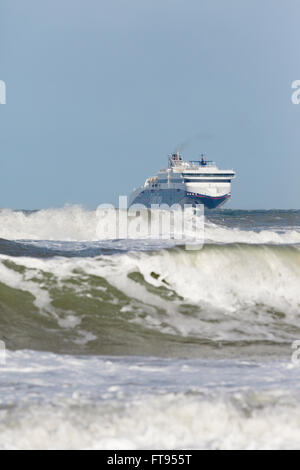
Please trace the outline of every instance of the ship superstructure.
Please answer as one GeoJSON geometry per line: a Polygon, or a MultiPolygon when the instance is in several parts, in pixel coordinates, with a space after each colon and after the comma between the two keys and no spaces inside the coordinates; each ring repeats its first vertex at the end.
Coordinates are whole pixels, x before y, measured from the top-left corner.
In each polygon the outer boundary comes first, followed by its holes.
{"type": "Polygon", "coordinates": [[[236,177],[234,170],[220,170],[213,161],[208,161],[204,155],[201,155],[201,160],[185,162],[178,152],[171,155],[169,158],[168,168],[160,170],[156,176],[147,178],[143,186],[133,191],[130,197],[129,204],[142,204],[149,208],[154,204],[167,204],[170,206],[174,204],[191,204],[193,205],[202,204],[206,207],[212,209],[219,207],[225,203],[231,196],[231,180],[236,177]]]}

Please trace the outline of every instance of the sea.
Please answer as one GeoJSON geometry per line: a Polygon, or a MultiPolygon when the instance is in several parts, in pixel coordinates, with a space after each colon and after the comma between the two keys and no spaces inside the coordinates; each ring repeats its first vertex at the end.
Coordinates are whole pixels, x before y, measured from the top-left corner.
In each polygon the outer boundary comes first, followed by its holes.
{"type": "Polygon", "coordinates": [[[203,243],[191,250],[174,236],[112,238],[99,236],[99,218],[96,210],[88,210],[80,206],[68,205],[62,208],[31,211],[0,209],[0,449],[300,449],[300,327],[300,210],[217,210],[205,213],[203,243]]]}

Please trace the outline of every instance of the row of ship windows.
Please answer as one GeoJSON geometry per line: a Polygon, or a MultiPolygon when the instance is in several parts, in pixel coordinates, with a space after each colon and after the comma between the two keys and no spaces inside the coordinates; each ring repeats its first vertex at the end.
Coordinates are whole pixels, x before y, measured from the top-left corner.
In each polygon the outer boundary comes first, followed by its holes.
{"type": "MultiPolygon", "coordinates": [[[[190,179],[170,179],[170,183],[180,183],[185,182],[183,183],[200,182],[223,182],[221,183],[227,182],[231,182],[231,179],[202,179],[196,178],[198,179],[194,179],[188,178],[190,179]]],[[[168,183],[168,180],[166,179],[164,180],[158,180],[158,183],[164,184],[162,183],[168,183]]],[[[158,186],[156,185],[151,185],[154,186],[158,186]]]]}
{"type": "MultiPolygon", "coordinates": [[[[185,173],[181,175],[183,178],[188,177],[188,178],[193,177],[201,178],[205,177],[213,177],[217,178],[222,177],[232,178],[236,175],[233,173],[232,174],[228,173],[224,174],[220,173],[211,174],[207,173],[197,174],[193,173],[189,174],[190,173],[185,173]]],[[[181,180],[181,178],[170,178],[174,181],[181,180]]],[[[167,180],[166,179],[159,179],[158,182],[162,182],[167,180]]]]}
{"type": "Polygon", "coordinates": [[[191,177],[199,176],[200,177],[204,177],[202,176],[209,177],[229,177],[233,178],[234,176],[234,174],[228,174],[230,173],[222,174],[223,173],[212,174],[204,173],[206,174],[195,175],[194,173],[188,174],[190,173],[184,173],[184,176],[191,177]]]}
{"type": "Polygon", "coordinates": [[[209,183],[213,182],[216,183],[220,182],[222,183],[231,182],[231,179],[184,179],[185,184],[186,183],[195,182],[204,182],[209,183]]]}

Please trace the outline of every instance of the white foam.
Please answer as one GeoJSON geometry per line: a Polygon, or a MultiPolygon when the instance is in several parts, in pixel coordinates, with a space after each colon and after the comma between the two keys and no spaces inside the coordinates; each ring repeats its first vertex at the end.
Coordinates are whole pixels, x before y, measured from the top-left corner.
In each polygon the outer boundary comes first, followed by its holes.
{"type": "Polygon", "coordinates": [[[23,239],[34,240],[63,240],[68,241],[97,240],[96,230],[98,221],[97,220],[96,211],[89,211],[77,205],[68,205],[59,209],[46,209],[30,213],[25,213],[21,211],[16,212],[9,209],[2,209],[0,212],[0,238],[11,240],[23,239]]]}
{"type": "MultiPolygon", "coordinates": [[[[99,230],[99,218],[96,211],[92,210],[87,210],[80,206],[76,205],[68,205],[59,209],[46,209],[31,213],[17,212],[7,209],[0,210],[0,237],[9,240],[26,240],[79,241],[88,241],[105,240],[111,238],[108,234],[99,230]]],[[[276,230],[263,230],[259,232],[243,230],[216,225],[210,221],[206,221],[204,237],[207,242],[226,243],[242,242],[243,243],[259,243],[292,244],[300,243],[300,231],[292,227],[276,230]]],[[[162,246],[168,245],[168,232],[160,232],[162,246]]],[[[115,214],[113,210],[107,214],[108,220],[112,223],[115,219],[115,214]]],[[[190,214],[186,213],[186,220],[187,226],[190,222],[190,214]]],[[[151,239],[156,239],[150,234],[145,239],[145,243],[151,239]]],[[[144,238],[133,234],[130,238],[144,238]]],[[[176,240],[171,243],[175,244],[176,240]]]]}
{"type": "Polygon", "coordinates": [[[231,228],[215,224],[209,221],[207,221],[205,225],[205,238],[206,242],[219,243],[237,243],[260,244],[300,244],[300,231],[292,227],[282,229],[279,227],[277,231],[273,230],[263,230],[259,231],[243,230],[236,228],[231,228]]]}
{"type": "Polygon", "coordinates": [[[161,397],[140,399],[120,409],[117,405],[88,405],[77,408],[75,403],[70,403],[70,407],[61,408],[53,406],[33,406],[22,414],[10,413],[15,423],[11,426],[9,420],[5,420],[5,429],[0,424],[1,449],[151,449],[300,449],[300,406],[272,406],[261,409],[261,403],[257,401],[258,409],[249,416],[229,401],[220,399],[204,400],[184,396],[166,395],[161,397]]]}
{"type": "Polygon", "coordinates": [[[27,351],[7,353],[7,365],[1,368],[1,376],[6,386],[0,390],[0,449],[74,449],[79,448],[102,449],[235,449],[276,449],[299,448],[300,435],[299,377],[300,369],[289,369],[288,363],[274,362],[264,364],[234,361],[212,361],[142,358],[117,358],[93,357],[79,358],[27,351]]]}

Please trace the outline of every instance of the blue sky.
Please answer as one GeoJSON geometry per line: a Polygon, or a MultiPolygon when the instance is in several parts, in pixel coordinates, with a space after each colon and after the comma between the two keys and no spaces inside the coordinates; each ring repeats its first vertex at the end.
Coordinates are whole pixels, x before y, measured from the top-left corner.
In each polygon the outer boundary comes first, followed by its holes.
{"type": "Polygon", "coordinates": [[[167,156],[183,142],[183,157],[196,159],[203,151],[223,168],[234,168],[239,176],[233,185],[232,198],[228,208],[300,208],[300,106],[291,103],[291,83],[300,78],[299,46],[300,42],[300,0],[50,0],[0,0],[0,79],[7,83],[7,105],[0,105],[0,158],[1,166],[0,207],[25,208],[61,207],[66,203],[78,203],[91,208],[102,202],[116,202],[118,194],[126,194],[167,163],[167,156]]]}

